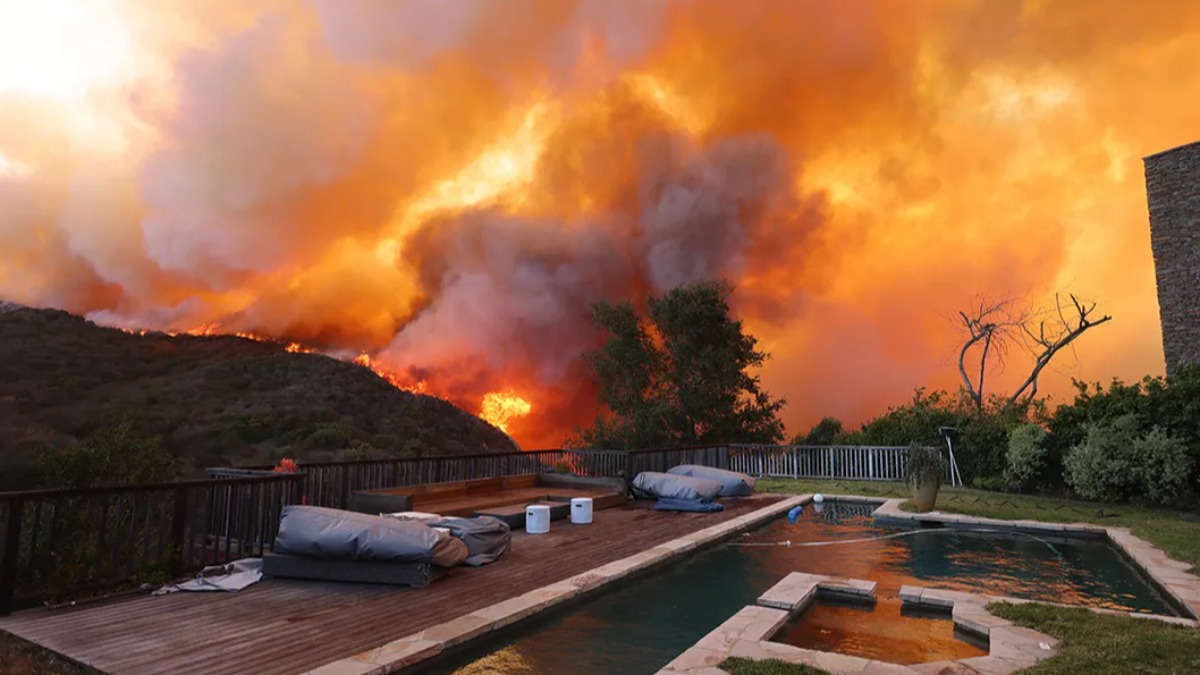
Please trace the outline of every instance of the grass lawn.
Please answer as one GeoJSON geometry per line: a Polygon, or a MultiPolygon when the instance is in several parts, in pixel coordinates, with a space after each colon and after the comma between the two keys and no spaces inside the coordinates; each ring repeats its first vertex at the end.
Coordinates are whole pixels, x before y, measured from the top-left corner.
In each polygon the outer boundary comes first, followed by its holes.
{"type": "MultiPolygon", "coordinates": [[[[1086,522],[1106,526],[1128,527],[1135,535],[1152,543],[1174,558],[1200,568],[1200,514],[1127,505],[1111,505],[1073,500],[995,492],[943,486],[939,493],[937,507],[939,511],[1010,520],[1019,519],[1053,522],[1086,522]]],[[[909,490],[904,483],[863,481],[764,479],[758,482],[758,490],[796,494],[816,492],[897,498],[909,498],[909,490]]],[[[902,508],[912,509],[907,502],[902,508]]]]}
{"type": "Polygon", "coordinates": [[[1090,675],[1113,675],[1131,673],[1200,673],[1200,630],[1156,621],[1093,613],[1085,609],[1033,604],[1018,605],[999,603],[988,606],[990,612],[1021,625],[1053,636],[1063,641],[1058,655],[1020,672],[1024,675],[1073,675],[1081,672],[1090,675]]]}
{"type": "Polygon", "coordinates": [[[719,664],[719,668],[734,675],[828,675],[828,671],[807,665],[790,663],[776,659],[761,661],[752,660],[741,658],[729,658],[719,664]]]}

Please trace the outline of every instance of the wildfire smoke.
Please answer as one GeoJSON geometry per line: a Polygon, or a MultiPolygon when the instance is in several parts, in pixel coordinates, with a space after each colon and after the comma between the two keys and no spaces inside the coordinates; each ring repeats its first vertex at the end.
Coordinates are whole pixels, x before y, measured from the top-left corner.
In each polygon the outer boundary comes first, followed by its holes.
{"type": "Polygon", "coordinates": [[[470,410],[483,410],[495,396],[517,390],[532,407],[524,417],[498,418],[524,446],[553,446],[596,410],[577,357],[599,339],[586,318],[592,300],[636,297],[719,275],[738,283],[737,310],[774,357],[763,375],[768,388],[791,399],[786,419],[794,431],[825,413],[853,421],[903,399],[917,385],[952,386],[954,330],[946,318],[978,292],[1044,297],[1065,286],[1093,297],[1118,320],[1080,344],[1080,366],[1049,379],[1042,391],[1065,392],[1067,376],[1136,378],[1163,369],[1139,156],[1194,139],[1200,4],[1159,2],[1151,13],[1131,2],[945,1],[914,2],[513,0],[509,2],[407,0],[207,1],[43,0],[0,4],[0,298],[80,312],[109,325],[185,332],[197,327],[295,340],[296,348],[372,354],[366,365],[396,385],[444,396],[470,410]]]}

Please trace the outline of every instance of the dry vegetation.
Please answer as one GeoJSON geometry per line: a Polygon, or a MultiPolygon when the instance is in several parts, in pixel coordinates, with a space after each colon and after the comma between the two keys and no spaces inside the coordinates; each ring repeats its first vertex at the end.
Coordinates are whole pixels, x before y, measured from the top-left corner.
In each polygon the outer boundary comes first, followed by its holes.
{"type": "Polygon", "coordinates": [[[136,335],[100,327],[63,311],[21,309],[0,314],[0,484],[0,489],[27,486],[30,466],[40,448],[76,443],[94,430],[124,414],[131,414],[142,432],[161,436],[167,449],[183,459],[184,474],[197,474],[207,466],[262,464],[287,456],[310,460],[503,451],[515,449],[510,439],[496,428],[443,400],[398,390],[363,367],[316,354],[288,353],[282,345],[226,336],[200,337],[156,334],[136,335]]]}

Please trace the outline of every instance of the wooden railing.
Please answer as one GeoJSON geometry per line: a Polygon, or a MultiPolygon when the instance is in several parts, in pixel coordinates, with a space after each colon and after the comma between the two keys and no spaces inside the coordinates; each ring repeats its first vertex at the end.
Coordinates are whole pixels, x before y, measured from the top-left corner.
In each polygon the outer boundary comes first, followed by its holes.
{"type": "Polygon", "coordinates": [[[643,471],[665,472],[672,467],[683,464],[692,464],[730,469],[730,448],[725,446],[704,446],[697,447],[639,450],[628,451],[629,459],[627,472],[630,479],[643,471]]]}
{"type": "Polygon", "coordinates": [[[905,446],[897,447],[853,446],[796,446],[730,445],[727,468],[750,475],[768,477],[896,481],[904,480],[909,447],[905,446]]]}
{"type": "MultiPolygon", "coordinates": [[[[563,450],[559,449],[492,454],[330,462],[300,463],[300,470],[307,475],[301,487],[302,502],[311,505],[347,509],[354,491],[483,478],[491,478],[552,471],[563,471],[590,477],[612,477],[627,469],[628,452],[620,451],[594,450],[563,450]]],[[[209,468],[210,478],[220,478],[269,473],[269,466],[235,469],[209,468]]]]}
{"type": "Polygon", "coordinates": [[[903,480],[908,447],[889,447],[724,445],[699,447],[635,450],[544,450],[512,453],[333,462],[301,463],[298,473],[273,473],[270,467],[209,469],[210,480],[90,489],[0,493],[0,616],[18,606],[140,583],[158,583],[203,566],[261,554],[270,548],[277,532],[282,506],[297,503],[346,509],[354,492],[359,490],[556,471],[594,477],[634,476],[643,471],[663,471],[680,464],[700,464],[768,477],[903,480]]]}
{"type": "Polygon", "coordinates": [[[260,554],[275,538],[282,506],[296,501],[305,476],[301,473],[85,489],[46,490],[0,493],[0,616],[15,608],[125,586],[161,583],[204,566],[260,554]]]}

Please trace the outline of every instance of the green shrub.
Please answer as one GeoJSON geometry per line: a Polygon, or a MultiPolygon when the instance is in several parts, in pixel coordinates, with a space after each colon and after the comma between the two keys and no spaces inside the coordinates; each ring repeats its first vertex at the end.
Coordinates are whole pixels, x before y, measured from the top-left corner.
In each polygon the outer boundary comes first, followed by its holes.
{"type": "Polygon", "coordinates": [[[1188,478],[1193,467],[1193,462],[1186,444],[1181,439],[1155,427],[1145,436],[1134,442],[1134,454],[1140,461],[1140,472],[1146,496],[1153,502],[1166,505],[1176,503],[1187,488],[1188,478]]]}
{"type": "Polygon", "coordinates": [[[1049,435],[1046,440],[1048,475],[1053,476],[1072,448],[1083,442],[1088,426],[1129,414],[1135,415],[1140,422],[1139,436],[1148,436],[1155,427],[1182,441],[1188,449],[1191,460],[1187,485],[1188,490],[1200,489],[1200,365],[1188,365],[1167,377],[1147,377],[1139,383],[1126,384],[1116,379],[1106,388],[1098,384],[1075,383],[1078,391],[1072,404],[1059,406],[1048,420],[1049,435]]]}
{"type": "Polygon", "coordinates": [[[1027,423],[1014,428],[1008,438],[1007,460],[1004,475],[1005,486],[1009,489],[1019,491],[1035,488],[1046,465],[1046,450],[1044,444],[1047,432],[1037,424],[1027,423]]]}
{"type": "Polygon", "coordinates": [[[1083,442],[1071,448],[1064,460],[1067,483],[1081,496],[1088,499],[1103,501],[1123,501],[1137,494],[1143,482],[1143,475],[1135,445],[1138,438],[1138,418],[1131,414],[1126,414],[1108,421],[1087,425],[1083,442]]]}

